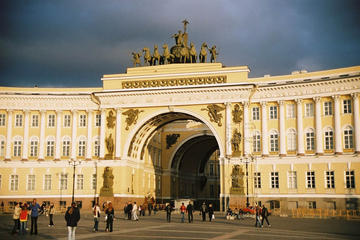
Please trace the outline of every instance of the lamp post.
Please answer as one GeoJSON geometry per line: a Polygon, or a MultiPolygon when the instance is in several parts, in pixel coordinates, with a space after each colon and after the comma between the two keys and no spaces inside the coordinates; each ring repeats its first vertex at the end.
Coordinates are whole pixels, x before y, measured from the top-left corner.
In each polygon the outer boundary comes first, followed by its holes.
{"type": "Polygon", "coordinates": [[[254,161],[255,159],[256,158],[252,155],[250,155],[243,158],[243,162],[245,163],[246,169],[246,207],[249,207],[250,206],[249,197],[249,177],[248,164],[254,161]]]}
{"type": "Polygon", "coordinates": [[[94,207],[96,203],[97,186],[97,163],[95,160],[95,184],[94,199],[94,207]]]}
{"type": "Polygon", "coordinates": [[[76,166],[81,164],[81,160],[80,160],[73,159],[69,160],[69,165],[73,166],[73,185],[72,198],[72,202],[74,202],[74,198],[75,182],[75,172],[76,166]]]}

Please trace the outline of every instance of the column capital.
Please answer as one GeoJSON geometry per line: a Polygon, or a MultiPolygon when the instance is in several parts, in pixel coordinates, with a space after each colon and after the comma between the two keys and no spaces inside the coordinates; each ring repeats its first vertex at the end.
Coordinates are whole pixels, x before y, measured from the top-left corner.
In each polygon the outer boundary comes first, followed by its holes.
{"type": "Polygon", "coordinates": [[[86,113],[91,113],[95,110],[91,109],[86,109],[86,111],[85,109],[86,113]]]}
{"type": "Polygon", "coordinates": [[[120,113],[122,112],[122,108],[118,107],[119,108],[115,108],[116,113],[117,112],[121,112],[120,113]]]}
{"type": "Polygon", "coordinates": [[[266,107],[267,106],[267,102],[264,101],[260,102],[260,103],[262,107],[266,107]]]}
{"type": "Polygon", "coordinates": [[[105,114],[107,109],[105,108],[101,108],[100,110],[101,114],[105,114]]]}
{"type": "Polygon", "coordinates": [[[248,108],[250,104],[250,102],[248,101],[244,101],[241,103],[245,106],[244,107],[248,108]]]}
{"type": "Polygon", "coordinates": [[[22,111],[26,114],[30,114],[28,113],[32,112],[28,109],[26,109],[22,111]]]}
{"type": "Polygon", "coordinates": [[[56,110],[55,109],[56,114],[60,114],[64,111],[62,110],[58,110],[60,109],[56,110]]]}
{"type": "Polygon", "coordinates": [[[313,99],[315,103],[320,103],[321,97],[314,97],[313,99]]]}
{"type": "Polygon", "coordinates": [[[41,109],[43,110],[38,111],[41,113],[39,114],[45,114],[47,110],[41,109]]]}
{"type": "Polygon", "coordinates": [[[232,103],[230,102],[226,102],[224,103],[226,107],[231,107],[232,103]]]}
{"type": "Polygon", "coordinates": [[[333,95],[332,97],[334,101],[338,101],[340,99],[340,95],[333,95]]]}
{"type": "Polygon", "coordinates": [[[351,95],[354,100],[358,98],[360,95],[360,93],[356,92],[357,93],[351,93],[351,95]]]}
{"type": "Polygon", "coordinates": [[[302,103],[302,100],[304,99],[299,98],[294,100],[297,101],[295,102],[299,105],[303,104],[302,103]]]}
{"type": "Polygon", "coordinates": [[[283,106],[285,103],[286,102],[282,100],[278,100],[280,101],[277,101],[278,105],[283,106]]]}
{"type": "Polygon", "coordinates": [[[6,109],[6,112],[9,113],[13,113],[14,110],[12,109],[6,109]]]}
{"type": "Polygon", "coordinates": [[[72,109],[70,110],[72,114],[75,114],[79,111],[76,109],[72,109]]]}

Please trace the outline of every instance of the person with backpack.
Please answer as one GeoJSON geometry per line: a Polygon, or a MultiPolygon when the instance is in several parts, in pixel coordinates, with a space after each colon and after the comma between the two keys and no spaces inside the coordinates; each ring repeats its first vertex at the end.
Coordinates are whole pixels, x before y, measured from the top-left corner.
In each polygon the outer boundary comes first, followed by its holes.
{"type": "Polygon", "coordinates": [[[263,227],[264,219],[265,219],[267,223],[268,227],[272,227],[271,226],[268,220],[269,213],[267,207],[266,209],[265,205],[263,205],[261,214],[262,218],[261,224],[263,227]]]}
{"type": "Polygon", "coordinates": [[[94,224],[93,231],[96,232],[98,231],[98,227],[100,218],[100,207],[97,202],[96,204],[95,202],[95,204],[92,210],[93,212],[94,220],[94,224]]]}
{"type": "Polygon", "coordinates": [[[68,239],[71,240],[75,240],[75,233],[77,226],[77,224],[80,219],[80,212],[74,201],[71,206],[71,207],[68,208],[65,215],[65,219],[67,224],[68,230],[68,239]]]}

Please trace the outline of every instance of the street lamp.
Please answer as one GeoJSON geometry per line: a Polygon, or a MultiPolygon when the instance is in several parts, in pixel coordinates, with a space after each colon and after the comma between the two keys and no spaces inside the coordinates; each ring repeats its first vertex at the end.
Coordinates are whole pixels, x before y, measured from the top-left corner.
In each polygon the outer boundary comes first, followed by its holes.
{"type": "Polygon", "coordinates": [[[252,155],[250,155],[243,158],[243,161],[246,165],[246,207],[249,207],[250,206],[249,197],[249,179],[248,164],[254,161],[256,157],[252,155]]]}
{"type": "Polygon", "coordinates": [[[69,165],[73,166],[73,185],[72,198],[72,202],[74,202],[74,197],[75,181],[75,172],[76,166],[81,164],[81,160],[71,159],[69,161],[69,165]]]}
{"type": "Polygon", "coordinates": [[[98,171],[97,166],[97,161],[95,161],[95,182],[94,197],[94,207],[96,203],[97,188],[97,173],[98,175],[97,169],[98,171]]]}

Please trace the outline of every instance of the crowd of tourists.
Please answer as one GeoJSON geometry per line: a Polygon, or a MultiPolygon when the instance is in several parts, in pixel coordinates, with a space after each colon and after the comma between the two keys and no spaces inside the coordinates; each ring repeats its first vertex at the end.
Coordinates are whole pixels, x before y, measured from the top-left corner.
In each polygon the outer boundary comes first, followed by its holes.
{"type": "MultiPolygon", "coordinates": [[[[55,212],[55,208],[53,203],[50,203],[48,207],[46,204],[39,205],[35,199],[30,203],[16,203],[14,207],[13,217],[14,225],[12,230],[12,234],[16,234],[23,235],[30,231],[30,234],[38,235],[38,226],[37,222],[40,215],[44,214],[49,217],[49,227],[54,227],[55,225],[53,219],[55,212]],[[29,219],[31,224],[29,230],[28,223],[29,219]]],[[[149,217],[153,212],[154,216],[159,210],[164,210],[166,213],[166,221],[171,223],[171,218],[172,212],[176,210],[173,205],[169,203],[163,205],[150,203],[138,206],[136,202],[129,201],[124,205],[123,212],[125,220],[139,221],[138,212],[140,216],[145,216],[145,212],[147,209],[149,217]]],[[[108,201],[102,204],[101,208],[97,202],[92,208],[92,213],[94,220],[93,231],[98,233],[102,211],[104,214],[104,220],[106,224],[105,231],[108,232],[113,232],[113,225],[115,218],[115,210],[112,202],[108,201]]],[[[68,239],[75,239],[75,233],[80,217],[80,209],[74,201],[69,208],[68,207],[65,213],[65,220],[68,231],[68,239]]],[[[264,205],[251,208],[255,216],[255,227],[263,227],[265,219],[268,226],[271,226],[268,219],[269,213],[268,209],[264,205]]],[[[189,223],[193,223],[195,210],[192,200],[186,206],[183,202],[178,210],[179,210],[181,218],[181,223],[185,223],[185,217],[187,214],[187,219],[189,223]]],[[[213,221],[215,218],[213,205],[203,202],[199,210],[202,221],[213,221]]],[[[226,213],[226,219],[243,219],[244,211],[241,209],[237,211],[237,207],[233,210],[229,208],[226,213]]],[[[117,218],[121,218],[120,212],[117,218]]]]}

